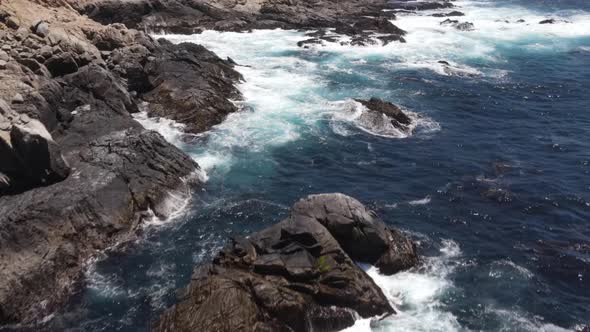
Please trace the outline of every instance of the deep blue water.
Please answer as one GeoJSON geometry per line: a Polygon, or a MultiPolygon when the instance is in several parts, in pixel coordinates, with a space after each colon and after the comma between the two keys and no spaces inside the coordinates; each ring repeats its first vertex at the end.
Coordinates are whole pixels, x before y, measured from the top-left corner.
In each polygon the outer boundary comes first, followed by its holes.
{"type": "Polygon", "coordinates": [[[212,33],[193,37],[218,52],[254,67],[241,69],[249,81],[242,86],[248,109],[203,138],[175,140],[204,166],[210,179],[203,189],[196,190],[185,215],[165,224],[147,227],[143,238],[122,250],[111,252],[88,269],[89,285],[72,301],[66,313],[54,317],[55,326],[73,330],[128,331],[145,330],[151,320],[174,301],[174,290],[187,284],[193,266],[211,258],[231,234],[248,234],[280,220],[299,197],[318,192],[342,192],[355,197],[374,209],[386,222],[402,229],[419,242],[420,253],[427,258],[425,265],[393,280],[391,290],[405,316],[377,325],[374,330],[402,331],[431,330],[524,331],[580,329],[590,323],[590,28],[589,1],[510,0],[489,2],[462,3],[477,32],[433,31],[431,20],[404,16],[396,23],[410,32],[407,46],[392,46],[389,50],[352,50],[336,47],[302,50],[293,45],[301,33],[278,31],[251,35],[261,44],[237,42],[245,35],[212,33]],[[391,101],[429,120],[409,138],[378,137],[356,127],[354,121],[342,120],[334,114],[351,103],[347,98],[368,98],[374,96],[391,101]],[[539,30],[536,21],[544,17],[562,17],[572,22],[539,30]],[[492,14],[526,18],[530,25],[497,24],[492,14]],[[460,71],[445,75],[437,61],[450,60],[460,71]]]}

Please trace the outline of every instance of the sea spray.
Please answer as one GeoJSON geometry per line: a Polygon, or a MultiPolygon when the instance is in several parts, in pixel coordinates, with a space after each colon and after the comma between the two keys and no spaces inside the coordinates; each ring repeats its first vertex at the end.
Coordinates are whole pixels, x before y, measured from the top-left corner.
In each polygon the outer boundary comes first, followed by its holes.
{"type": "Polygon", "coordinates": [[[461,256],[461,251],[458,244],[451,240],[442,240],[438,256],[425,257],[421,266],[389,276],[381,275],[376,267],[370,266],[365,266],[366,271],[382,290],[397,312],[397,314],[383,319],[362,319],[357,321],[354,326],[344,330],[350,332],[389,331],[462,331],[457,319],[447,308],[446,309],[442,299],[447,291],[454,287],[451,276],[457,263],[461,256]]]}

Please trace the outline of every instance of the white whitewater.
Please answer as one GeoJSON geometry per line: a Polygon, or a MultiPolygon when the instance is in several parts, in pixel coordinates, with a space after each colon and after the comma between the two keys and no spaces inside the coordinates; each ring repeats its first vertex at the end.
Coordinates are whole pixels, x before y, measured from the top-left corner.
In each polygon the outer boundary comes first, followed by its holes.
{"type": "Polygon", "coordinates": [[[423,266],[418,269],[414,269],[396,274],[390,277],[380,275],[375,267],[370,266],[366,271],[376,282],[397,311],[396,315],[380,320],[378,318],[358,320],[355,325],[344,331],[351,332],[388,331],[461,331],[462,329],[454,315],[445,310],[445,306],[441,300],[442,296],[454,286],[449,276],[458,264],[461,254],[460,247],[453,241],[444,239],[438,256],[424,258],[423,266]]]}
{"type": "MultiPolygon", "coordinates": [[[[392,128],[371,128],[358,121],[360,113],[364,111],[357,103],[350,99],[338,100],[330,99],[326,94],[326,83],[321,74],[326,70],[337,70],[343,65],[337,62],[323,66],[295,55],[303,50],[295,44],[306,37],[300,32],[277,30],[260,30],[247,34],[239,33],[208,31],[193,36],[169,35],[164,36],[174,42],[192,42],[202,44],[216,52],[220,57],[230,57],[240,65],[236,68],[244,77],[246,81],[237,85],[244,97],[244,101],[234,101],[243,110],[228,116],[226,120],[207,133],[206,146],[192,155],[205,171],[228,171],[235,161],[234,151],[246,149],[249,154],[256,154],[263,160],[273,148],[296,140],[305,135],[316,134],[318,122],[329,118],[334,131],[347,137],[351,132],[343,128],[342,124],[347,123],[373,135],[395,138],[406,138],[408,134],[392,128]],[[244,38],[249,39],[246,44],[244,38]]],[[[416,111],[407,113],[416,120],[411,131],[423,128],[425,132],[439,130],[438,124],[426,117],[419,117],[416,111]]]]}

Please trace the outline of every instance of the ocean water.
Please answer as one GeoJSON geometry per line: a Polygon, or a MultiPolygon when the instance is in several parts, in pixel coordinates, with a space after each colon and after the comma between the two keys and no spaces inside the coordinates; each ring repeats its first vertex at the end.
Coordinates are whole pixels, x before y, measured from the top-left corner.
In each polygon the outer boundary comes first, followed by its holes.
{"type": "Polygon", "coordinates": [[[236,33],[205,32],[195,36],[164,36],[174,42],[199,42],[224,57],[235,59],[245,79],[239,86],[245,100],[235,101],[243,110],[203,135],[182,135],[182,126],[168,120],[137,117],[146,127],[157,130],[192,156],[202,167],[208,183],[192,194],[187,206],[170,219],[147,223],[139,240],[108,252],[88,264],[86,288],[72,300],[66,311],[51,318],[53,327],[73,331],[143,331],[173,301],[175,289],[188,283],[193,266],[210,260],[232,234],[248,234],[283,219],[296,199],[312,193],[341,192],[354,196],[376,211],[388,224],[400,228],[417,242],[424,262],[418,267],[388,278],[370,266],[363,266],[397,308],[398,314],[382,321],[361,319],[349,331],[579,331],[590,324],[590,2],[583,0],[483,0],[454,2],[467,15],[457,19],[474,23],[475,31],[460,31],[439,24],[443,19],[430,17],[428,11],[418,15],[400,15],[394,24],[408,31],[407,44],[393,43],[387,46],[353,47],[330,44],[323,47],[297,48],[296,42],[305,38],[302,32],[277,30],[236,33]],[[372,128],[359,120],[363,109],[351,99],[376,96],[404,107],[417,122],[410,136],[388,128],[372,128]],[[556,25],[538,25],[545,18],[558,18],[556,25]]]}

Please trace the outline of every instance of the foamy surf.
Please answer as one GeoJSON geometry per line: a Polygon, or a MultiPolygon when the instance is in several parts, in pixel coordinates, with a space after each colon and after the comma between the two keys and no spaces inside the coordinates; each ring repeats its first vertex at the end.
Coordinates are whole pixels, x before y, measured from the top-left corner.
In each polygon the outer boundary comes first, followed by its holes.
{"type": "Polygon", "coordinates": [[[456,318],[446,307],[442,300],[446,292],[454,286],[450,278],[461,255],[460,245],[451,240],[443,240],[438,256],[424,258],[422,266],[390,276],[381,275],[376,267],[370,266],[365,267],[368,274],[382,290],[398,314],[383,319],[379,318],[360,319],[351,327],[343,331],[350,332],[391,331],[463,331],[456,318]]]}
{"type": "MultiPolygon", "coordinates": [[[[354,134],[347,122],[359,129],[373,135],[391,138],[406,138],[416,129],[429,133],[440,130],[440,125],[417,110],[408,113],[416,122],[409,132],[390,127],[377,128],[363,123],[362,112],[350,112],[346,115],[335,114],[330,103],[347,104],[346,100],[327,95],[328,86],[324,76],[330,73],[339,73],[350,76],[357,74],[350,66],[376,63],[388,71],[426,70],[438,75],[469,79],[510,80],[510,71],[500,68],[506,61],[504,54],[508,46],[515,45],[531,52],[568,50],[576,38],[590,36],[590,16],[587,12],[573,11],[556,13],[556,24],[538,24],[548,16],[522,7],[498,7],[487,2],[465,0],[453,2],[466,15],[456,18],[461,22],[472,22],[476,28],[471,31],[461,31],[451,26],[440,24],[445,18],[431,16],[435,11],[426,11],[415,14],[398,13],[395,24],[408,32],[407,43],[393,43],[383,46],[352,47],[335,42],[303,49],[297,46],[297,42],[307,38],[303,32],[279,30],[256,30],[248,34],[248,43],[244,42],[244,33],[206,31],[197,35],[161,35],[175,43],[190,42],[202,44],[223,57],[230,57],[238,63],[237,69],[246,80],[237,85],[244,98],[236,103],[243,110],[227,117],[225,121],[205,134],[204,146],[188,151],[207,173],[227,173],[241,159],[240,155],[246,150],[252,155],[257,154],[257,159],[267,159],[273,149],[298,140],[305,135],[310,134],[326,114],[333,117],[332,129],[337,135],[346,136],[354,134]],[[329,54],[330,60],[321,64],[307,59],[307,55],[317,56],[329,54]]],[[[173,141],[178,140],[177,125],[160,120],[160,131],[173,141]]]]}
{"type": "Polygon", "coordinates": [[[518,6],[499,7],[496,2],[480,1],[454,1],[455,9],[463,12],[466,16],[450,17],[461,22],[469,22],[474,24],[475,29],[471,31],[462,31],[448,25],[440,25],[446,18],[430,16],[440,10],[411,13],[397,13],[397,19],[391,22],[407,31],[406,43],[395,42],[384,46],[379,45],[354,47],[331,43],[310,46],[312,51],[338,53],[352,64],[357,64],[376,57],[388,59],[381,65],[389,71],[426,70],[439,75],[473,79],[481,78],[502,79],[509,76],[509,72],[499,69],[506,61],[505,54],[515,49],[533,52],[561,52],[577,48],[576,39],[590,36],[590,13],[583,11],[568,11],[558,12],[551,16],[518,6]],[[549,18],[555,18],[555,24],[538,24],[549,18]]]}
{"type": "MultiPolygon", "coordinates": [[[[134,119],[141,124],[144,128],[158,132],[169,142],[181,149],[186,150],[188,145],[184,142],[185,138],[199,136],[192,134],[188,134],[184,132],[185,125],[170,119],[159,117],[149,117],[146,111],[142,111],[133,115],[134,119]]],[[[211,157],[201,155],[199,159],[197,156],[191,155],[196,162],[198,163],[200,168],[183,180],[184,183],[196,180],[202,182],[207,182],[209,178],[207,171],[210,167],[211,162],[210,161],[211,157]]],[[[189,202],[181,198],[179,200],[179,196],[184,196],[180,193],[169,193],[167,200],[168,202],[177,202],[172,204],[181,205],[185,203],[177,203],[180,201],[189,202]]]]}
{"type": "Polygon", "coordinates": [[[159,117],[149,117],[146,111],[143,111],[133,114],[134,119],[142,125],[146,129],[155,131],[159,133],[169,142],[180,148],[183,146],[182,142],[182,138],[185,134],[184,131],[185,125],[177,122],[173,120],[159,117]]]}
{"type": "Polygon", "coordinates": [[[421,199],[409,201],[408,204],[411,205],[415,206],[416,205],[425,205],[430,203],[431,201],[431,197],[429,196],[427,196],[421,199]]]}
{"type": "MultiPolygon", "coordinates": [[[[333,101],[332,96],[326,94],[328,87],[324,75],[331,72],[340,72],[353,75],[352,71],[342,67],[341,58],[345,56],[345,52],[332,62],[321,65],[297,55],[303,50],[295,44],[306,36],[301,32],[278,30],[256,30],[249,34],[251,43],[243,43],[244,34],[228,32],[205,31],[201,34],[192,36],[166,35],[167,39],[177,43],[184,42],[192,42],[201,44],[213,50],[222,57],[230,57],[239,64],[236,68],[243,76],[245,80],[237,85],[244,99],[235,103],[243,110],[229,115],[223,122],[204,134],[206,144],[190,153],[208,174],[212,172],[223,174],[229,171],[246,150],[250,156],[258,155],[257,160],[268,158],[273,149],[298,140],[305,135],[314,135],[319,124],[327,118],[333,119],[331,126],[335,133],[345,137],[351,134],[349,127],[342,125],[346,122],[372,135],[393,138],[403,138],[412,135],[415,130],[433,132],[440,129],[439,124],[427,117],[420,116],[418,112],[406,112],[414,120],[407,130],[402,131],[392,126],[375,127],[363,122],[362,110],[358,113],[350,112],[351,107],[361,108],[349,99],[333,101]]],[[[304,52],[316,52],[312,49],[304,52]]]]}

